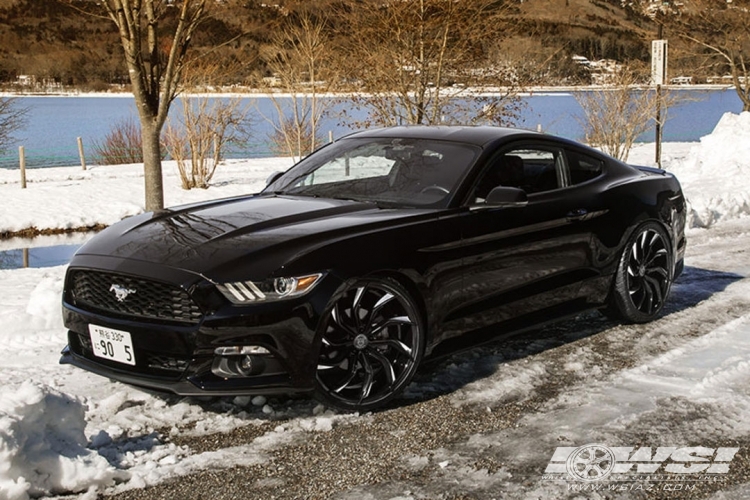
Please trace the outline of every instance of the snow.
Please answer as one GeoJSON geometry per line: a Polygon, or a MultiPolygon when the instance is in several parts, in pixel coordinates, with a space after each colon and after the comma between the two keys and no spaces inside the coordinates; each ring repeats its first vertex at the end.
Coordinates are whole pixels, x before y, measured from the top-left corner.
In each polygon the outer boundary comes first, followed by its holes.
{"type": "MultiPolygon", "coordinates": [[[[61,167],[30,169],[26,171],[27,189],[20,189],[20,174],[18,170],[0,169],[0,191],[5,209],[0,214],[0,233],[17,232],[30,228],[59,230],[92,227],[99,225],[110,225],[126,217],[143,212],[144,204],[143,169],[141,164],[124,165],[90,166],[85,170],[73,167],[61,167]]],[[[264,187],[266,178],[274,171],[287,169],[293,163],[290,158],[266,158],[250,160],[228,160],[217,169],[210,189],[183,190],[180,185],[178,170],[175,162],[170,161],[164,162],[165,205],[169,206],[257,192],[264,187]]]]}
{"type": "MultiPolygon", "coordinates": [[[[691,208],[689,227],[708,227],[719,221],[741,217],[750,214],[750,185],[747,181],[750,176],[750,111],[739,114],[726,113],[720,120],[712,133],[701,138],[699,143],[666,144],[665,153],[661,163],[665,169],[676,174],[682,184],[691,208]]],[[[649,147],[642,145],[632,152],[630,156],[631,163],[653,163],[653,146],[649,147]]]]}
{"type": "Polygon", "coordinates": [[[124,479],[126,474],[111,467],[104,456],[86,448],[88,441],[84,433],[86,425],[84,405],[77,399],[46,386],[26,381],[18,387],[5,387],[0,393],[0,490],[8,499],[20,499],[43,492],[76,492],[98,487],[114,485],[115,479],[124,479]]]}
{"type": "MultiPolygon", "coordinates": [[[[480,405],[490,411],[498,404],[525,398],[539,391],[555,366],[580,382],[522,418],[517,426],[497,433],[477,434],[449,449],[429,450],[445,483],[468,490],[493,488],[493,496],[557,497],[565,490],[536,478],[517,483],[505,466],[492,473],[467,466],[478,456],[491,452],[502,463],[545,463],[556,447],[601,442],[613,445],[637,445],[627,439],[636,429],[653,428],[653,440],[675,445],[704,444],[744,436],[750,431],[750,422],[744,416],[750,412],[750,283],[743,278],[750,272],[750,258],[745,251],[750,228],[750,113],[724,116],[713,133],[697,143],[665,144],[663,165],[679,176],[690,205],[690,231],[686,278],[675,285],[670,312],[641,331],[625,325],[609,328],[595,336],[610,347],[634,353],[634,366],[610,371],[593,343],[573,342],[553,354],[561,358],[553,365],[545,357],[511,357],[507,351],[468,354],[455,360],[430,380],[409,388],[407,396],[450,388],[450,400],[457,405],[480,405]],[[681,425],[679,414],[704,404],[705,419],[681,425]]],[[[339,415],[310,400],[257,396],[207,403],[188,398],[156,396],[56,362],[66,341],[59,304],[66,266],[39,269],[0,270],[0,345],[4,346],[0,378],[0,498],[11,500],[74,494],[82,499],[155,484],[170,478],[210,468],[262,464],[273,450],[316,432],[329,432],[339,425],[355,425],[369,416],[339,415]],[[177,439],[241,429],[256,429],[258,437],[213,451],[196,453],[177,439]]],[[[103,167],[38,169],[29,171],[28,189],[20,190],[16,171],[0,171],[0,234],[30,228],[57,229],[108,224],[143,210],[142,174],[138,165],[103,167]]],[[[166,201],[171,205],[259,191],[269,173],[289,167],[290,159],[230,160],[218,169],[214,186],[207,190],[182,191],[174,165],[166,164],[166,201]]],[[[639,145],[631,154],[631,163],[653,164],[653,145],[639,145]]],[[[378,499],[409,488],[393,485],[369,486],[365,496],[378,499]]],[[[424,456],[403,456],[404,465],[418,470],[428,465],[427,449],[424,456]]],[[[741,498],[745,490],[735,487],[714,498],[741,498]]],[[[12,248],[23,240],[0,240],[0,249],[12,248]]],[[[365,490],[357,490],[349,497],[364,498],[365,490]]]]}

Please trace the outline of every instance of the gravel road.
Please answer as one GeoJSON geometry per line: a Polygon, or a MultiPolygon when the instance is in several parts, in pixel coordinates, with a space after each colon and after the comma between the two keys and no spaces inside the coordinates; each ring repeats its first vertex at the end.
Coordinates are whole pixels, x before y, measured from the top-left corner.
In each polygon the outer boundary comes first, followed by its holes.
{"type": "MultiPolygon", "coordinates": [[[[421,371],[405,395],[387,410],[337,421],[331,429],[310,430],[268,448],[255,466],[223,469],[220,463],[208,470],[177,477],[154,486],[121,492],[106,498],[121,500],[164,499],[363,499],[410,498],[451,499],[530,498],[723,498],[748,498],[750,494],[750,436],[721,426],[733,421],[711,405],[680,396],[658,399],[653,409],[606,432],[587,434],[586,422],[573,429],[548,423],[558,411],[569,410],[596,397],[588,389],[593,385],[619,380],[623,374],[750,313],[750,284],[744,276],[750,271],[747,223],[738,223],[691,236],[687,270],[675,287],[664,317],[648,325],[621,325],[594,312],[502,343],[485,345],[432,364],[421,371]],[[608,436],[610,446],[684,446],[739,447],[728,472],[705,482],[680,485],[675,493],[662,483],[634,481],[617,485],[621,490],[573,491],[565,481],[544,480],[543,475],[555,446],[580,446],[579,436],[608,436]]],[[[243,427],[230,433],[199,436],[166,433],[161,437],[198,454],[251,443],[283,431],[295,417],[280,417],[243,427]]],[[[273,405],[284,406],[285,399],[278,399],[273,405]]]]}

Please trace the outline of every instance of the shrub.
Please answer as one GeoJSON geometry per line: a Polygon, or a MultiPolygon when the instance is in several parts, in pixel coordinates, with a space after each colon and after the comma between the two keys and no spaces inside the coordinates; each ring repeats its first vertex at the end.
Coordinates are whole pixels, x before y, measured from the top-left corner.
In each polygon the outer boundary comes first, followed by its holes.
{"type": "Polygon", "coordinates": [[[323,144],[322,140],[318,137],[313,138],[313,128],[311,120],[305,115],[300,120],[291,115],[284,116],[280,115],[275,122],[272,122],[273,130],[269,135],[270,147],[272,153],[276,155],[285,156],[290,156],[296,158],[302,158],[316,149],[323,144]]]}
{"type": "Polygon", "coordinates": [[[164,145],[170,156],[177,163],[182,189],[208,188],[215,171],[222,160],[225,145],[242,142],[249,132],[245,124],[246,109],[241,108],[241,99],[227,99],[203,97],[191,97],[182,96],[182,114],[171,119],[167,126],[164,136],[164,145]]]}
{"type": "Polygon", "coordinates": [[[131,116],[116,123],[106,135],[102,142],[94,141],[93,144],[94,155],[96,163],[103,165],[138,163],[143,163],[142,144],[140,127],[131,116]]]}

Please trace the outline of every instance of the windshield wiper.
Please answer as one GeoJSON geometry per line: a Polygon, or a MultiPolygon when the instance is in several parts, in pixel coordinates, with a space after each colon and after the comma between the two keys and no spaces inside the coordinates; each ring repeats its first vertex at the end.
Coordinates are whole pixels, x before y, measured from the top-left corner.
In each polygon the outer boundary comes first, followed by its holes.
{"type": "Polygon", "coordinates": [[[372,200],[379,208],[383,209],[402,208],[415,208],[394,201],[372,200]]]}
{"type": "Polygon", "coordinates": [[[278,196],[287,196],[304,197],[319,198],[322,196],[319,194],[310,193],[303,191],[298,192],[284,191],[272,191],[271,194],[278,196]]]}

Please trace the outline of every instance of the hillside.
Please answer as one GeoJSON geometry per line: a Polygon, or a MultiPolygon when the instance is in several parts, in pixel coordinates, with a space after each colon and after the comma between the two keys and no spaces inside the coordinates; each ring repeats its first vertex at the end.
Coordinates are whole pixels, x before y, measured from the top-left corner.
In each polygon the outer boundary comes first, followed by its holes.
{"type": "Polygon", "coordinates": [[[633,11],[621,7],[618,2],[608,2],[600,0],[531,0],[520,4],[520,13],[525,25],[534,26],[539,34],[543,36],[548,44],[591,59],[616,59],[622,61],[633,59],[646,60],[649,55],[650,39],[655,37],[656,29],[650,19],[636,15],[633,11]]]}
{"type": "MultiPolygon", "coordinates": [[[[569,57],[579,55],[594,60],[605,59],[648,61],[650,39],[656,31],[651,22],[616,4],[597,0],[531,0],[512,4],[507,17],[512,27],[506,38],[495,47],[486,48],[488,61],[500,58],[516,65],[530,83],[561,83],[586,79],[569,57]]],[[[127,76],[116,31],[108,19],[84,14],[64,1],[36,0],[0,0],[0,84],[13,85],[22,74],[29,77],[22,82],[80,88],[88,90],[104,90],[112,85],[127,84],[127,76]]],[[[330,12],[337,12],[332,2],[281,2],[271,7],[258,1],[226,0],[213,5],[211,18],[204,23],[193,44],[198,52],[211,52],[211,58],[230,68],[222,83],[252,85],[268,74],[263,56],[272,53],[271,38],[281,21],[294,17],[295,12],[303,8],[328,17],[338,44],[346,45],[346,38],[357,34],[339,31],[330,12]]],[[[84,9],[92,4],[86,0],[76,0],[78,8],[84,9]]]]}

